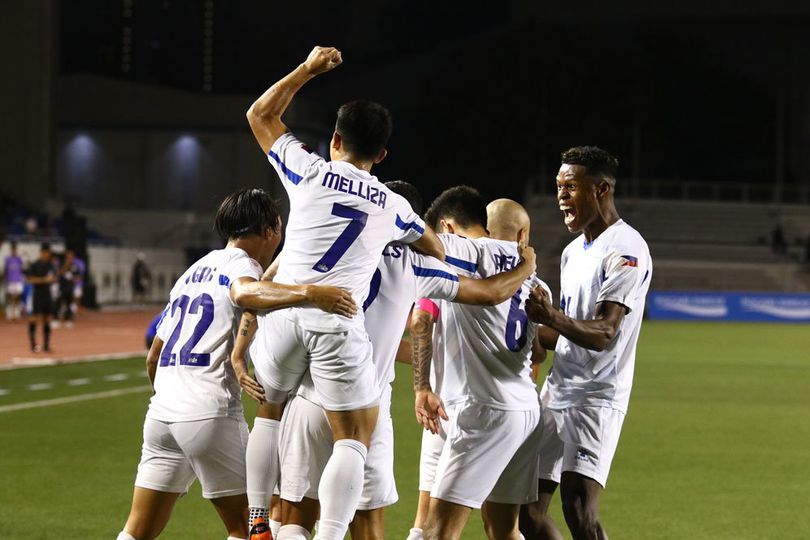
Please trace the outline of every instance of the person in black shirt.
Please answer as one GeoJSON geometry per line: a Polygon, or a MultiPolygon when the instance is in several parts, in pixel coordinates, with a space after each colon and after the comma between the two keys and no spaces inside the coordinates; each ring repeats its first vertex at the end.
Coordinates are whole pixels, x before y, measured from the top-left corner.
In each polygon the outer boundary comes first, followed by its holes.
{"type": "Polygon", "coordinates": [[[50,351],[50,320],[53,309],[53,301],[50,289],[51,284],[55,282],[57,278],[54,266],[51,260],[50,246],[46,243],[42,243],[39,258],[32,263],[26,271],[26,279],[33,287],[33,308],[29,320],[29,335],[31,350],[35,352],[39,352],[36,342],[36,327],[38,319],[42,321],[44,348],[46,352],[50,351]]]}

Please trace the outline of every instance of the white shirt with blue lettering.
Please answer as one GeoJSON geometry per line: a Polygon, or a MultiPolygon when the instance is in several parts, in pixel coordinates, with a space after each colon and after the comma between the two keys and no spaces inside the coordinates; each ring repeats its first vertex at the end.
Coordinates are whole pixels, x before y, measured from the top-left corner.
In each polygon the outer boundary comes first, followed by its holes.
{"type": "Polygon", "coordinates": [[[643,316],[646,296],[652,276],[652,261],[647,244],[639,233],[621,219],[604,231],[590,244],[586,243],[584,235],[580,235],[564,249],[561,260],[561,308],[567,316],[580,320],[591,320],[596,317],[599,303],[607,301],[624,305],[628,311],[619,328],[617,335],[604,351],[599,352],[586,349],[573,343],[562,335],[558,339],[552,368],[541,391],[541,400],[551,409],[563,409],[574,406],[593,406],[608,407],[626,412],[632,385],[636,348],[643,316]]]}
{"type": "MultiPolygon", "coordinates": [[[[284,252],[275,281],[288,284],[313,284],[338,286],[350,291],[357,305],[361,305],[368,294],[370,282],[380,260],[380,255],[387,244],[394,242],[412,243],[424,234],[424,222],[415,214],[406,200],[386,187],[368,172],[342,161],[327,162],[309,149],[288,132],[274,143],[267,157],[278,173],[290,199],[290,213],[287,225],[284,252]]],[[[282,310],[286,316],[307,330],[322,332],[341,332],[363,323],[362,313],[352,319],[321,311],[312,305],[282,310]]]]}
{"type": "MultiPolygon", "coordinates": [[[[454,269],[435,258],[416,253],[406,245],[393,243],[385,247],[378,267],[372,278],[368,297],[362,304],[365,315],[365,327],[373,347],[373,360],[377,373],[377,377],[381,390],[395,379],[395,359],[413,303],[420,298],[428,298],[451,301],[456,297],[459,287],[458,274],[454,269]]],[[[311,381],[307,374],[299,390],[299,395],[317,403],[311,381]]]]}
{"type": "Polygon", "coordinates": [[[262,273],[261,265],[240,248],[226,248],[210,252],[195,263],[178,279],[171,291],[166,311],[157,328],[157,335],[164,343],[158,363],[154,387],[156,392],[151,399],[147,414],[148,418],[168,422],[193,421],[219,417],[242,417],[241,390],[229,360],[242,310],[231,301],[230,284],[243,277],[259,280],[262,273]]]}
{"type": "MultiPolygon", "coordinates": [[[[528,320],[525,310],[525,302],[533,287],[540,285],[548,290],[547,286],[535,276],[530,276],[513,297],[496,306],[475,306],[443,302],[434,347],[432,387],[447,406],[468,400],[502,410],[532,410],[538,406],[536,387],[531,377],[531,353],[537,325],[528,320]]],[[[485,278],[513,269],[521,260],[517,243],[486,238],[468,239],[455,235],[439,234],[447,253],[445,261],[463,276],[485,278]]]]}

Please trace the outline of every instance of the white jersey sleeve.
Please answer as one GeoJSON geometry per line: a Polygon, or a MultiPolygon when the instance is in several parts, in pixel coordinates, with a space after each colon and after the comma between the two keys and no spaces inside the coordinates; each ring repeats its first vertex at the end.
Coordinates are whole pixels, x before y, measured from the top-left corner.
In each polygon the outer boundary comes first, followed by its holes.
{"type": "Polygon", "coordinates": [[[227,287],[228,291],[228,296],[235,308],[238,307],[233,301],[230,295],[230,288],[233,283],[242,278],[248,278],[257,281],[261,279],[262,273],[262,269],[258,262],[248,257],[240,257],[229,260],[220,271],[220,284],[227,287]]]}
{"type": "Polygon", "coordinates": [[[287,191],[317,177],[319,172],[318,165],[325,164],[324,160],[296,138],[293,134],[288,132],[277,139],[268,152],[268,159],[273,166],[287,191]]]}
{"type": "Polygon", "coordinates": [[[607,301],[622,304],[627,309],[628,313],[632,310],[644,277],[643,269],[639,269],[638,263],[640,255],[632,255],[628,253],[633,249],[623,249],[608,252],[602,262],[602,269],[604,280],[596,300],[597,303],[607,301]]]}
{"type": "Polygon", "coordinates": [[[419,254],[409,250],[411,267],[416,282],[416,293],[414,301],[424,298],[452,301],[456,297],[459,287],[459,278],[455,270],[436,258],[419,254]]]}
{"type": "Polygon", "coordinates": [[[479,268],[483,254],[481,246],[474,241],[457,235],[443,233],[438,235],[446,250],[445,263],[451,266],[462,275],[466,277],[473,277],[479,272],[479,268]]]}

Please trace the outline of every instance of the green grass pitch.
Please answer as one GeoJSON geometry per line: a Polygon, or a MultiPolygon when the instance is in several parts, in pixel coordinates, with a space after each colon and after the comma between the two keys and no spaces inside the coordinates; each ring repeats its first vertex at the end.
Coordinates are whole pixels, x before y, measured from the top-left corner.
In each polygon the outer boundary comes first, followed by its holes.
{"type": "MultiPolygon", "coordinates": [[[[802,518],[810,495],[810,329],[805,325],[774,325],[646,322],[642,330],[633,395],[608,486],[602,501],[602,519],[612,539],[797,539],[810,537],[802,518]]],[[[0,412],[0,539],[114,539],[126,519],[140,447],[142,422],[149,393],[142,391],[118,396],[32,409],[0,412]]],[[[10,404],[144,386],[142,358],[0,372],[0,410],[10,404]]],[[[420,431],[413,418],[408,366],[398,366],[394,405],[397,475],[400,503],[387,510],[386,538],[405,539],[415,511],[420,431]]],[[[163,539],[225,539],[224,530],[196,484],[187,498],[180,500],[163,539]]],[[[467,539],[484,538],[479,515],[473,515],[463,537],[467,539]]],[[[564,528],[558,497],[553,504],[555,520],[564,528]]],[[[252,418],[254,407],[248,404],[247,415],[252,418]]]]}

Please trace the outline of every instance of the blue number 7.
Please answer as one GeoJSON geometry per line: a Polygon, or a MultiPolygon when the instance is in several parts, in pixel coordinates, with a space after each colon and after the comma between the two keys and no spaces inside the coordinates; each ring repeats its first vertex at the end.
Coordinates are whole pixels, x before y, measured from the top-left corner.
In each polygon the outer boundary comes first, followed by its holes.
{"type": "Polygon", "coordinates": [[[364,229],[366,225],[368,214],[364,212],[338,203],[334,203],[332,209],[332,215],[352,220],[338,237],[333,244],[313,267],[314,270],[323,273],[327,272],[332,269],[349,248],[359,236],[364,229]]]}

